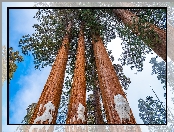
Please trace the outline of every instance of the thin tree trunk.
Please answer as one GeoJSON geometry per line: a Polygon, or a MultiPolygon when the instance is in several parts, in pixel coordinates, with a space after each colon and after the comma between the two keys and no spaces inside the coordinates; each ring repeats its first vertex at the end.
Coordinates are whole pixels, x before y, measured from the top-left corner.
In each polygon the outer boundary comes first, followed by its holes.
{"type": "Polygon", "coordinates": [[[98,124],[104,124],[103,118],[102,115],[101,107],[100,100],[100,91],[99,87],[95,87],[94,90],[93,95],[94,93],[94,105],[95,111],[94,109],[95,113],[94,111],[95,119],[95,123],[98,124]]]}
{"type": "MultiPolygon", "coordinates": [[[[99,81],[99,85],[101,90],[103,102],[104,107],[106,112],[106,116],[108,124],[136,124],[136,122],[131,110],[129,106],[124,92],[122,88],[118,78],[116,74],[113,66],[106,51],[106,49],[104,46],[102,39],[98,36],[93,35],[93,46],[96,64],[99,81]],[[124,118],[120,113],[120,108],[123,108],[121,107],[116,107],[116,106],[123,102],[117,102],[116,102],[118,97],[123,99],[124,100],[123,103],[127,103],[126,104],[125,108],[128,108],[127,112],[125,111],[128,114],[124,114],[124,118]]],[[[122,109],[123,111],[125,110],[123,109],[122,109]]]]}
{"type": "MultiPolygon", "coordinates": [[[[53,65],[49,76],[42,92],[38,102],[36,106],[36,108],[32,116],[29,124],[56,124],[57,115],[60,102],[60,100],[62,92],[64,78],[67,60],[68,60],[69,34],[68,32],[63,39],[62,45],[56,57],[55,61],[53,65]],[[41,118],[45,115],[48,116],[45,118],[50,118],[50,123],[48,119],[42,119],[43,122],[41,122],[41,118]],[[47,108],[43,106],[46,105],[51,108],[45,109],[47,108]],[[50,117],[50,113],[52,117],[51,119],[50,117]]],[[[68,25],[67,30],[69,33],[71,26],[71,24],[68,25]]]]}
{"type": "Polygon", "coordinates": [[[86,124],[87,121],[86,120],[87,115],[86,110],[86,87],[85,70],[85,51],[84,38],[83,27],[81,27],[80,30],[78,44],[78,46],[76,58],[75,67],[73,79],[72,87],[70,95],[70,100],[68,110],[68,114],[66,122],[68,124],[86,124]]]}
{"type": "MultiPolygon", "coordinates": [[[[100,91],[98,78],[97,73],[95,69],[96,69],[96,65],[95,62],[92,70],[93,71],[92,74],[95,80],[94,83],[93,96],[94,94],[94,100],[93,104],[94,108],[95,122],[95,124],[104,124],[104,123],[102,115],[100,100],[100,96],[101,92],[100,91]]],[[[102,128],[103,128],[101,125],[101,129],[102,129],[101,132],[105,130],[103,129],[102,128]]],[[[92,47],[93,49],[93,44],[92,47]]]]}
{"type": "Polygon", "coordinates": [[[145,23],[138,23],[140,22],[140,18],[131,12],[127,10],[123,9],[114,9],[113,11],[118,18],[120,18],[125,25],[129,26],[133,33],[134,33],[139,36],[141,36],[143,41],[158,55],[166,62],[167,57],[166,54],[166,32],[153,24],[147,22],[145,23]],[[151,31],[154,31],[154,33],[151,33],[151,31]],[[141,31],[139,30],[140,28],[141,30],[141,31]],[[157,36],[154,35],[156,34],[157,36]]]}

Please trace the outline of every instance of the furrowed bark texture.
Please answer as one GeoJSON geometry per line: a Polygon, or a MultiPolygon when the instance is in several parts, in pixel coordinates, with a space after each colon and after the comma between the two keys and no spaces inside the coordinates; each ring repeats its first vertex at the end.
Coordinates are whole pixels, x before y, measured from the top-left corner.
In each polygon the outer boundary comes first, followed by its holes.
{"type": "Polygon", "coordinates": [[[70,96],[70,100],[68,110],[68,114],[66,122],[68,124],[84,124],[88,123],[86,121],[87,112],[86,114],[86,86],[85,69],[85,50],[84,39],[84,35],[82,29],[81,27],[79,35],[78,46],[76,58],[74,73],[72,87],[70,96]],[[81,103],[85,108],[85,112],[83,113],[85,117],[85,121],[83,121],[80,119],[78,119],[78,111],[79,103],[81,103]]]}
{"type": "MultiPolygon", "coordinates": [[[[29,124],[33,124],[35,119],[39,116],[42,116],[46,109],[45,109],[44,105],[48,103],[48,101],[52,101],[52,104],[55,106],[55,110],[51,113],[53,118],[50,124],[56,124],[56,122],[60,100],[62,92],[63,85],[65,73],[66,66],[68,58],[69,40],[69,33],[68,35],[67,33],[63,39],[62,45],[56,57],[55,61],[53,65],[49,76],[42,92],[38,102],[36,106],[36,108],[32,116],[29,124]],[[41,105],[42,103],[42,106],[40,110],[39,109],[41,105]]],[[[37,121],[36,124],[49,124],[49,121],[47,120],[41,123],[41,121],[37,121]]],[[[67,31],[71,30],[70,29],[70,24],[67,28],[67,31]]]]}
{"type": "Polygon", "coordinates": [[[101,90],[103,102],[104,107],[106,112],[106,116],[108,124],[136,124],[136,122],[131,110],[130,111],[130,120],[128,120],[122,119],[122,123],[117,112],[115,109],[114,96],[118,95],[116,94],[121,94],[126,100],[127,101],[125,94],[122,88],[118,78],[116,74],[113,66],[106,51],[106,49],[104,46],[102,39],[98,36],[93,36],[93,47],[95,58],[97,70],[99,81],[99,85],[101,90]]]}
{"type": "MultiPolygon", "coordinates": [[[[100,91],[98,78],[96,68],[96,64],[94,64],[95,66],[93,67],[93,71],[94,71],[92,75],[97,78],[96,79],[94,82],[94,88],[93,90],[94,100],[93,104],[94,108],[95,122],[95,124],[104,124],[103,118],[102,115],[101,107],[100,100],[100,96],[101,92],[100,91]]],[[[101,132],[103,132],[105,129],[104,130],[102,125],[100,128],[101,128],[101,132]]],[[[93,49],[93,44],[92,47],[93,49]]]]}
{"type": "Polygon", "coordinates": [[[123,9],[114,9],[113,11],[118,18],[120,18],[125,25],[129,26],[129,27],[132,31],[134,33],[138,36],[140,36],[141,34],[142,39],[145,43],[146,44],[159,56],[166,62],[167,57],[166,54],[166,32],[153,24],[147,22],[145,23],[138,23],[140,22],[140,18],[131,12],[127,10],[123,9]],[[154,33],[151,33],[151,31],[154,31],[154,33]],[[156,38],[155,33],[157,35],[157,37],[156,38]],[[149,42],[146,41],[150,40],[149,41],[149,42]]]}
{"type": "Polygon", "coordinates": [[[95,87],[94,90],[94,106],[95,110],[94,115],[95,113],[95,123],[98,124],[104,124],[104,123],[102,115],[101,107],[100,100],[100,91],[99,87],[95,87]]]}

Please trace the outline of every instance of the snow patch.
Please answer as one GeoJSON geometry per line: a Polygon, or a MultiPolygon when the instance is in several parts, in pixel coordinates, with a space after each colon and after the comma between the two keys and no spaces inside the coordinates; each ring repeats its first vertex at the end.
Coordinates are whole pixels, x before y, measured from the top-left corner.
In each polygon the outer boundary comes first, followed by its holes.
{"type": "Polygon", "coordinates": [[[70,119],[70,122],[74,122],[76,119],[75,114],[74,117],[70,119]]]}
{"type": "Polygon", "coordinates": [[[32,132],[33,129],[37,128],[37,132],[40,132],[38,131],[44,127],[45,127],[45,130],[48,131],[48,130],[50,126],[51,125],[32,125],[29,130],[29,132],[32,132]]]}
{"type": "Polygon", "coordinates": [[[128,103],[124,97],[121,95],[119,94],[114,96],[115,109],[117,112],[121,120],[122,123],[122,119],[129,119],[130,121],[130,108],[128,103]]]}
{"type": "Polygon", "coordinates": [[[40,103],[39,112],[43,106],[42,107],[42,103],[41,105],[40,103]]]}
{"type": "Polygon", "coordinates": [[[73,122],[76,120],[75,115],[73,118],[73,122]]]}
{"type": "Polygon", "coordinates": [[[85,113],[85,108],[80,102],[78,108],[77,114],[78,112],[78,116],[77,120],[80,119],[82,120],[82,122],[86,121],[85,118],[84,111],[85,113]]]}
{"type": "MultiPolygon", "coordinates": [[[[43,116],[38,116],[37,114],[37,118],[34,120],[34,124],[36,124],[36,122],[41,121],[41,125],[42,124],[44,120],[45,122],[48,118],[49,120],[49,124],[50,124],[53,118],[52,116],[52,112],[56,110],[55,109],[54,103],[53,105],[51,101],[48,101],[48,103],[44,105],[44,106],[46,109],[42,115],[43,116]],[[51,114],[50,112],[51,110],[51,114]]],[[[40,111],[43,106],[41,105],[43,104],[40,104],[39,111],[40,111]]]]}

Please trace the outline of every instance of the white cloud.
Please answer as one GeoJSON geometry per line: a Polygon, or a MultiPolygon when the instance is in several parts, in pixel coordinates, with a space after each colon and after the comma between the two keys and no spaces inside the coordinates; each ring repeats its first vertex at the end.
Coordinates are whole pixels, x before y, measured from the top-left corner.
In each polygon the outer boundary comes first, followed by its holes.
{"type": "Polygon", "coordinates": [[[26,114],[26,109],[28,106],[29,105],[33,103],[37,103],[38,100],[43,89],[47,79],[51,70],[51,67],[47,67],[47,68],[42,69],[42,71],[36,70],[31,71],[31,72],[29,75],[25,76],[21,76],[19,80],[20,86],[21,84],[21,89],[17,92],[13,100],[10,101],[10,108],[14,114],[12,115],[10,115],[10,123],[16,123],[20,124],[26,114]]]}
{"type": "Polygon", "coordinates": [[[4,82],[4,84],[2,88],[2,132],[14,132],[15,129],[16,131],[17,126],[13,125],[7,125],[7,117],[8,119],[7,114],[7,84],[6,86],[7,82],[4,82]]]}
{"type": "Polygon", "coordinates": [[[32,26],[37,23],[39,22],[35,19],[32,17],[36,14],[37,10],[38,9],[27,9],[29,10],[23,9],[11,9],[9,15],[10,13],[9,19],[10,17],[9,28],[9,45],[13,47],[14,50],[22,51],[21,50],[20,46],[19,48],[18,45],[19,41],[22,37],[24,35],[30,34],[30,35],[35,32],[35,30],[32,26]]]}
{"type": "Polygon", "coordinates": [[[39,22],[35,19],[37,18],[33,18],[38,10],[39,9],[10,9],[10,13],[9,18],[14,19],[9,21],[13,24],[13,27],[8,27],[14,29],[14,32],[21,33],[25,35],[27,34],[25,33],[29,34],[33,33],[35,31],[34,28],[32,28],[33,25],[39,22]],[[13,17],[10,15],[13,14],[13,17]]]}
{"type": "MultiPolygon", "coordinates": [[[[31,6],[32,8],[34,6],[34,2],[2,2],[2,43],[3,45],[7,45],[7,40],[6,42],[7,38],[7,7],[26,7],[24,6],[29,7],[31,6]]],[[[30,12],[27,13],[30,14],[30,12]]]]}

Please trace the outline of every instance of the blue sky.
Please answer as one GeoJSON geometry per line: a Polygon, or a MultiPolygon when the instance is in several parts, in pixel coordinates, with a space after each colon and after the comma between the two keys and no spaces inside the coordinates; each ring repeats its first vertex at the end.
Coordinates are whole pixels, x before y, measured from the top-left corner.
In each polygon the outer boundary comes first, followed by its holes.
{"type": "MultiPolygon", "coordinates": [[[[28,56],[25,56],[20,52],[22,56],[23,56],[25,61],[22,62],[18,64],[17,63],[18,67],[15,73],[13,78],[10,82],[9,88],[10,90],[10,119],[10,123],[16,123],[20,124],[22,120],[22,118],[16,118],[21,115],[24,117],[26,114],[26,110],[27,106],[34,102],[37,102],[39,96],[48,76],[51,67],[45,68],[41,71],[37,70],[34,69],[33,59],[34,60],[32,55],[28,56]]],[[[29,10],[18,9],[11,9],[9,13],[10,13],[9,18],[10,23],[9,24],[10,28],[9,37],[9,43],[14,49],[14,51],[18,50],[20,51],[22,50],[18,47],[18,43],[22,35],[32,34],[35,31],[32,27],[34,23],[37,23],[37,20],[32,18],[38,10],[28,9],[29,10]]]]}
{"type": "MultiPolygon", "coordinates": [[[[26,110],[27,106],[34,102],[38,102],[37,101],[44,86],[50,71],[51,67],[44,68],[40,71],[34,69],[33,60],[33,56],[24,56],[23,54],[24,58],[24,62],[18,63],[18,68],[14,75],[14,77],[11,82],[9,88],[10,86],[10,123],[20,123],[26,114],[26,110]]],[[[130,70],[129,66],[122,67],[126,75],[131,78],[131,82],[130,86],[127,91],[128,95],[127,97],[131,108],[133,112],[136,119],[137,123],[143,123],[139,117],[137,113],[139,113],[138,108],[138,99],[142,98],[144,100],[146,96],[151,95],[155,98],[155,96],[150,88],[150,85],[154,89],[161,101],[165,101],[163,95],[164,91],[160,82],[155,75],[151,75],[152,69],[151,70],[152,65],[148,63],[151,57],[156,56],[155,54],[151,55],[151,54],[147,56],[143,72],[137,74],[133,74],[137,71],[130,70]]],[[[32,28],[33,24],[37,22],[33,17],[36,11],[29,9],[31,10],[10,10],[10,45],[13,46],[14,50],[20,50],[18,46],[19,39],[24,35],[29,33],[29,34],[33,33],[34,29],[32,28]]],[[[113,55],[115,59],[114,63],[119,63],[117,60],[123,50],[120,45],[121,41],[118,37],[118,39],[114,40],[108,45],[108,49],[113,49],[113,55]]],[[[3,108],[2,106],[3,112],[3,119],[7,119],[5,111],[7,106],[6,105],[6,84],[3,87],[3,108]]],[[[6,44],[6,40],[4,35],[3,38],[3,43],[6,44]]],[[[7,127],[4,127],[4,132],[8,131],[7,127]]],[[[13,130],[17,127],[11,126],[13,130]]],[[[7,120],[3,120],[3,124],[7,124],[4,122],[7,120]]],[[[5,6],[3,6],[3,10],[5,10],[5,6]]],[[[5,25],[5,22],[1,24],[5,25]]],[[[161,61],[160,57],[158,61],[161,61]]],[[[5,29],[2,30],[5,32],[5,29]]]]}
{"type": "MultiPolygon", "coordinates": [[[[10,98],[14,98],[14,96],[19,89],[21,88],[20,85],[19,78],[22,78],[22,76],[30,75],[28,74],[34,69],[33,66],[33,57],[31,56],[24,56],[21,51],[21,48],[19,47],[18,46],[19,41],[22,36],[27,34],[27,32],[31,33],[34,31],[32,27],[31,29],[31,25],[35,22],[37,22],[36,20],[31,18],[30,20],[27,20],[25,14],[26,16],[26,12],[36,12],[36,9],[35,11],[31,9],[32,10],[14,9],[10,9],[9,14],[9,30],[10,28],[9,35],[9,47],[12,46],[14,51],[18,50],[22,56],[23,56],[25,61],[17,64],[18,67],[15,73],[13,78],[10,83],[10,86],[8,87],[16,87],[13,89],[14,88],[10,88],[10,98]]],[[[32,16],[28,16],[29,19],[32,16]]]]}

